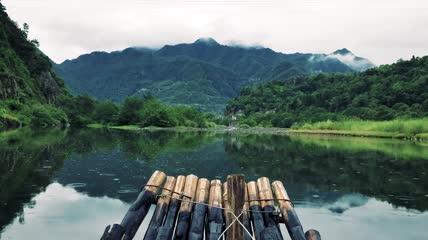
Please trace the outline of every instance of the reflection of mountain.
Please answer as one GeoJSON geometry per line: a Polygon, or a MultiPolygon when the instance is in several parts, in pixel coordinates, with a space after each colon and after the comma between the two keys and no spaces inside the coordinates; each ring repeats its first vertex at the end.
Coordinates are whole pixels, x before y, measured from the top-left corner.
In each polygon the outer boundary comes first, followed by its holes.
{"type": "MultiPolygon", "coordinates": [[[[121,194],[117,193],[135,192],[146,181],[148,176],[155,170],[161,167],[153,159],[160,154],[171,152],[178,153],[184,151],[190,151],[215,139],[215,133],[206,133],[194,132],[190,133],[164,132],[160,134],[156,132],[146,132],[142,133],[96,130],[82,130],[64,131],[58,130],[39,132],[33,132],[29,129],[22,129],[17,131],[0,133],[0,231],[14,219],[16,215],[22,215],[22,210],[25,205],[32,205],[31,198],[44,190],[46,186],[54,180],[66,183],[83,183],[74,185],[77,190],[86,192],[91,196],[100,196],[109,195],[127,201],[132,201],[136,197],[131,194],[121,194]],[[139,161],[126,161],[130,159],[139,161]]],[[[175,169],[175,164],[170,167],[175,169]]]]}
{"type": "MultiPolygon", "coordinates": [[[[239,162],[240,166],[249,171],[281,180],[298,195],[299,189],[294,190],[293,186],[319,189],[320,193],[313,192],[323,198],[322,192],[331,191],[354,192],[376,197],[385,200],[395,205],[422,210],[428,209],[428,205],[425,197],[428,180],[426,173],[428,162],[413,158],[393,157],[380,151],[357,149],[352,151],[345,147],[341,148],[340,140],[332,141],[328,146],[311,143],[306,143],[293,137],[262,135],[243,135],[225,138],[225,150],[229,158],[239,162]]],[[[323,199],[330,203],[336,199],[323,199]]],[[[306,199],[307,196],[297,195],[301,199],[306,199]]],[[[404,141],[399,143],[406,144],[404,141]]]]}
{"type": "Polygon", "coordinates": [[[359,207],[366,204],[368,201],[368,197],[365,196],[361,194],[348,194],[341,197],[327,208],[334,213],[341,214],[347,210],[354,207],[359,207]]]}
{"type": "MultiPolygon", "coordinates": [[[[71,188],[63,186],[57,183],[51,183],[39,194],[33,196],[31,200],[34,204],[24,206],[23,213],[10,224],[0,235],[0,239],[35,239],[52,240],[99,239],[100,235],[106,224],[117,221],[129,209],[129,204],[120,201],[120,200],[108,198],[96,198],[90,197],[71,188]]],[[[140,230],[135,239],[142,239],[144,235],[140,230]]],[[[143,222],[143,227],[149,225],[143,222]]]]}
{"type": "MultiPolygon", "coordinates": [[[[107,196],[129,202],[134,200],[134,195],[148,179],[153,171],[160,169],[171,175],[186,174],[193,172],[194,168],[202,163],[205,157],[201,154],[203,146],[218,139],[218,133],[210,132],[198,132],[150,131],[137,132],[129,131],[87,130],[71,132],[68,145],[73,147],[73,152],[64,164],[64,168],[54,176],[59,182],[65,185],[70,184],[78,186],[77,190],[85,192],[90,196],[107,196]],[[188,159],[193,156],[198,156],[193,159],[188,159]]],[[[195,171],[201,173],[201,168],[195,171]]]]}
{"type": "Polygon", "coordinates": [[[47,185],[53,181],[72,186],[78,191],[92,197],[106,196],[129,202],[135,198],[136,193],[154,170],[159,169],[170,175],[186,175],[192,173],[202,177],[223,179],[229,173],[244,173],[249,181],[262,176],[283,181],[290,195],[294,200],[324,206],[334,212],[342,212],[351,207],[366,203],[366,197],[374,197],[385,200],[395,205],[422,210],[428,210],[428,204],[425,196],[428,182],[427,175],[428,161],[421,161],[417,153],[424,154],[425,150],[418,149],[415,144],[401,141],[396,154],[392,154],[394,147],[387,147],[388,151],[383,151],[385,142],[376,140],[370,141],[371,148],[366,146],[357,139],[336,138],[332,140],[309,137],[293,137],[274,135],[263,135],[225,134],[210,132],[180,132],[166,131],[140,132],[97,130],[73,130],[36,133],[23,129],[17,132],[0,134],[0,229],[11,222],[17,215],[21,214],[24,205],[31,205],[32,197],[43,191],[47,185]],[[404,150],[414,154],[397,154],[404,150]]]}

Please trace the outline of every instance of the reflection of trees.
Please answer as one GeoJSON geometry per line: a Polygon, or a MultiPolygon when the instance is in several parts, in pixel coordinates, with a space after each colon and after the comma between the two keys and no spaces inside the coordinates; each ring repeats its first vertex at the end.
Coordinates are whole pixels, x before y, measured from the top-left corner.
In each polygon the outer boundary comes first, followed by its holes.
{"type": "Polygon", "coordinates": [[[63,131],[58,130],[39,132],[34,132],[28,129],[24,129],[16,131],[3,133],[0,134],[0,230],[14,219],[15,216],[20,215],[20,221],[24,221],[22,217],[22,212],[24,204],[31,204],[30,199],[36,194],[42,191],[50,182],[50,178],[55,170],[61,167],[66,154],[59,146],[65,135],[63,131]]]}
{"type": "Polygon", "coordinates": [[[117,147],[119,142],[116,135],[115,136],[114,131],[106,129],[71,129],[68,133],[65,142],[66,147],[74,153],[81,154],[85,154],[90,153],[96,151],[110,151],[117,147]]]}
{"type": "Polygon", "coordinates": [[[161,153],[171,151],[190,151],[206,143],[213,141],[220,133],[199,131],[188,132],[166,131],[159,130],[149,131],[129,131],[105,129],[73,129],[68,132],[65,145],[69,149],[78,154],[85,154],[97,151],[110,151],[114,149],[119,149],[126,154],[129,158],[136,159],[146,159],[151,160],[161,153]]]}
{"type": "Polygon", "coordinates": [[[296,192],[300,192],[299,186],[306,186],[305,189],[323,189],[323,197],[336,201],[342,194],[333,191],[360,193],[386,200],[396,205],[423,210],[428,210],[428,203],[424,201],[428,182],[427,175],[428,163],[424,157],[419,157],[418,153],[425,154],[425,149],[416,148],[405,142],[400,142],[400,147],[386,145],[382,141],[382,147],[373,148],[376,141],[370,142],[368,146],[355,140],[351,143],[341,140],[328,141],[324,139],[291,137],[275,135],[228,135],[212,132],[136,131],[122,131],[103,129],[77,129],[42,131],[35,132],[27,129],[0,134],[0,229],[11,222],[21,212],[25,204],[34,204],[29,201],[50,183],[53,175],[63,184],[78,182],[88,183],[86,187],[77,190],[86,192],[91,196],[109,196],[132,202],[135,194],[121,195],[117,192],[123,187],[136,188],[145,182],[153,170],[161,169],[170,174],[188,174],[190,169],[194,169],[193,173],[215,178],[218,174],[225,175],[234,171],[246,174],[250,180],[262,175],[282,181],[296,192]],[[115,176],[106,177],[101,174],[111,174],[115,176]],[[223,138],[223,145],[217,140],[223,138]]]}
{"type": "Polygon", "coordinates": [[[70,156],[66,162],[64,169],[56,174],[55,176],[61,184],[80,183],[86,183],[85,187],[76,189],[79,191],[83,191],[90,196],[97,197],[107,196],[113,198],[118,198],[124,201],[130,202],[135,199],[135,194],[122,194],[118,191],[137,191],[148,179],[154,170],[161,169],[169,174],[175,174],[180,165],[188,165],[187,161],[180,161],[180,163],[168,164],[164,157],[160,156],[164,153],[169,156],[174,155],[173,160],[182,159],[174,157],[182,153],[185,155],[218,138],[218,133],[208,132],[195,132],[153,131],[131,131],[96,129],[85,129],[74,133],[70,133],[67,138],[68,146],[72,146],[72,153],[78,153],[70,156]],[[101,142],[93,143],[98,141],[91,136],[95,136],[100,139],[109,139],[104,146],[101,142]],[[88,135],[84,143],[78,141],[88,135]],[[83,150],[78,148],[82,146],[83,150]]]}
{"type": "Polygon", "coordinates": [[[357,192],[383,199],[395,205],[422,210],[428,210],[428,203],[425,197],[428,184],[428,162],[414,157],[401,158],[381,151],[367,150],[355,147],[351,148],[347,144],[343,144],[338,140],[331,142],[327,145],[314,142],[306,142],[287,136],[257,135],[232,135],[225,138],[225,150],[231,159],[238,161],[240,165],[248,171],[255,172],[259,175],[264,175],[281,180],[285,183],[304,184],[330,191],[337,190],[348,192],[357,192]]]}
{"type": "MultiPolygon", "coordinates": [[[[0,230],[14,219],[18,215],[22,216],[23,205],[34,204],[30,202],[32,197],[44,190],[57,170],[62,168],[64,159],[71,154],[78,154],[74,156],[92,155],[88,158],[99,156],[90,154],[98,152],[110,152],[116,149],[124,153],[128,159],[137,159],[152,160],[161,153],[171,151],[190,151],[216,138],[216,133],[200,132],[187,133],[170,131],[135,132],[127,131],[117,131],[105,129],[74,129],[62,130],[58,129],[42,131],[33,131],[29,129],[22,129],[15,131],[0,133],[0,230]]],[[[117,189],[122,183],[115,182],[118,186],[114,186],[109,182],[103,182],[106,178],[91,176],[87,171],[92,168],[96,168],[93,161],[83,161],[78,163],[80,172],[79,179],[84,182],[92,182],[84,190],[93,196],[102,196],[106,194],[117,196],[117,189]]],[[[95,163],[102,165],[102,170],[112,173],[120,169],[124,163],[123,161],[106,162],[101,159],[95,163]]],[[[127,171],[122,173],[115,173],[131,181],[139,172],[138,164],[130,163],[127,171]]],[[[68,177],[77,173],[67,171],[68,177]]]]}
{"type": "Polygon", "coordinates": [[[190,132],[164,131],[155,130],[157,131],[144,131],[136,132],[130,131],[122,132],[116,136],[120,139],[120,147],[123,152],[127,154],[128,157],[138,159],[145,159],[152,160],[161,153],[168,152],[192,151],[198,147],[213,141],[219,133],[209,132],[200,132],[196,131],[190,132]]]}

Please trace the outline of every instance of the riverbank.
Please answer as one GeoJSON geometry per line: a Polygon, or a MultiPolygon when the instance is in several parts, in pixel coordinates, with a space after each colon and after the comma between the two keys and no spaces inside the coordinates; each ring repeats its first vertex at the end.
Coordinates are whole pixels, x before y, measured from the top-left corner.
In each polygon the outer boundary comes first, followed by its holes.
{"type": "Polygon", "coordinates": [[[183,126],[177,127],[158,127],[154,126],[146,127],[140,127],[136,125],[114,126],[98,124],[90,124],[86,127],[93,128],[103,128],[121,130],[136,131],[140,131],[144,130],[149,131],[155,131],[159,130],[166,131],[204,131],[227,132],[239,132],[243,133],[266,134],[287,134],[290,129],[280,128],[266,128],[260,127],[246,128],[230,127],[222,125],[217,125],[216,127],[206,128],[182,127],[183,126]]]}
{"type": "Polygon", "coordinates": [[[105,127],[113,129],[128,130],[163,130],[186,131],[207,131],[230,132],[235,132],[261,134],[306,134],[329,135],[343,136],[362,137],[388,138],[414,140],[428,140],[428,118],[424,118],[422,119],[412,119],[406,120],[400,119],[388,121],[367,121],[357,120],[339,121],[335,122],[331,121],[326,121],[314,123],[307,123],[300,125],[294,125],[291,129],[279,128],[265,128],[261,127],[245,128],[218,126],[214,128],[197,128],[181,127],[167,128],[151,127],[141,128],[135,125],[123,126],[105,126],[97,124],[88,125],[89,127],[96,128],[105,127]]]}
{"type": "Polygon", "coordinates": [[[351,136],[358,137],[397,138],[398,139],[421,140],[428,140],[428,118],[422,119],[401,120],[401,119],[386,121],[363,121],[359,120],[339,121],[335,122],[331,121],[326,121],[314,123],[306,123],[300,126],[294,126],[288,132],[292,134],[308,134],[331,135],[351,136]]]}

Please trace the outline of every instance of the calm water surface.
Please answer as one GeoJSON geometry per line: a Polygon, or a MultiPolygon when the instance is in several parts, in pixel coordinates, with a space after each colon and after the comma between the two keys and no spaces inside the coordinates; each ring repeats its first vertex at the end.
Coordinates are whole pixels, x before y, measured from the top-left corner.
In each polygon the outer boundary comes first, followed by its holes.
{"type": "Polygon", "coordinates": [[[137,195],[140,188],[148,179],[153,171],[159,169],[170,175],[186,175],[191,173],[211,179],[218,178],[224,180],[228,173],[245,173],[248,182],[262,176],[283,182],[296,206],[296,210],[305,229],[313,228],[320,231],[324,240],[346,239],[426,239],[426,227],[428,223],[428,144],[393,140],[334,137],[261,135],[249,134],[231,134],[208,132],[174,132],[170,131],[136,132],[97,130],[78,130],[34,132],[28,129],[14,132],[0,133],[0,239],[99,239],[106,225],[120,222],[124,214],[137,195]]]}

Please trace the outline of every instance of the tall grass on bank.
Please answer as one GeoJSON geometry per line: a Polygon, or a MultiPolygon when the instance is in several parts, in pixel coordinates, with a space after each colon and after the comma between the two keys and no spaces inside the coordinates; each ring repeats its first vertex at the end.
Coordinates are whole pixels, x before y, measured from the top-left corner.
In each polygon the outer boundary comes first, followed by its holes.
{"type": "Polygon", "coordinates": [[[357,120],[333,121],[327,120],[327,121],[312,123],[306,123],[302,125],[292,125],[292,131],[304,131],[309,132],[346,134],[358,136],[371,136],[386,137],[409,138],[419,138],[428,139],[428,118],[424,118],[420,119],[399,119],[388,121],[369,121],[357,120]]]}

